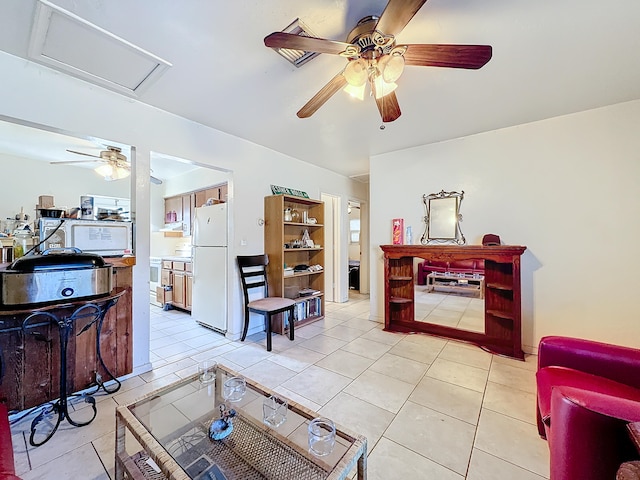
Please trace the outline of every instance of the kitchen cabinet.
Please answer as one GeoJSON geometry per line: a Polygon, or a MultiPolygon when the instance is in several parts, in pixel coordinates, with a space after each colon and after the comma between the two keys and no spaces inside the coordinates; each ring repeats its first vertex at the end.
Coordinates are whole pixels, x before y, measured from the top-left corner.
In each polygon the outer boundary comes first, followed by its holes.
{"type": "Polygon", "coordinates": [[[223,202],[227,202],[228,188],[226,183],[217,185],[200,190],[195,192],[195,206],[200,207],[206,204],[207,200],[212,199],[215,201],[223,202]]]}
{"type": "Polygon", "coordinates": [[[183,236],[191,236],[191,224],[193,208],[194,208],[195,194],[191,193],[165,198],[165,223],[181,223],[182,227],[181,231],[183,236]]]}
{"type": "Polygon", "coordinates": [[[195,208],[205,205],[208,199],[223,203],[227,201],[228,190],[227,183],[207,188],[170,197],[164,198],[165,206],[165,224],[182,223],[182,229],[174,231],[165,231],[165,236],[190,236],[192,233],[192,224],[195,208]]]}
{"type": "Polygon", "coordinates": [[[181,229],[173,231],[164,231],[165,236],[190,236],[192,233],[192,224],[195,208],[205,205],[208,199],[223,203],[227,201],[228,191],[228,185],[226,183],[195,191],[189,192],[183,194],[165,198],[164,203],[165,223],[169,224],[182,223],[181,229]]]}
{"type": "Polygon", "coordinates": [[[171,223],[182,222],[183,216],[183,203],[182,196],[176,196],[172,197],[165,198],[165,223],[171,223]]]}
{"type": "Polygon", "coordinates": [[[170,286],[171,284],[171,262],[166,262],[170,265],[166,267],[163,261],[163,267],[161,271],[161,285],[164,286],[170,286]]]}
{"type": "Polygon", "coordinates": [[[192,300],[192,265],[190,260],[177,261],[169,260],[163,260],[162,263],[163,268],[161,274],[161,280],[162,286],[157,288],[157,301],[163,304],[169,304],[174,307],[189,311],[191,310],[192,300]],[[164,286],[170,286],[170,289],[165,289],[164,286]]]}
{"type": "Polygon", "coordinates": [[[192,295],[193,283],[193,279],[192,275],[185,275],[185,309],[191,311],[192,307],[192,295]]]}
{"type": "Polygon", "coordinates": [[[190,236],[192,227],[191,226],[192,218],[192,214],[194,206],[195,194],[186,194],[182,196],[182,221],[183,225],[182,230],[184,236],[190,236]]]}
{"type": "Polygon", "coordinates": [[[172,282],[173,289],[173,306],[178,308],[185,309],[185,294],[186,292],[185,275],[183,272],[173,272],[173,284],[172,282]]]}

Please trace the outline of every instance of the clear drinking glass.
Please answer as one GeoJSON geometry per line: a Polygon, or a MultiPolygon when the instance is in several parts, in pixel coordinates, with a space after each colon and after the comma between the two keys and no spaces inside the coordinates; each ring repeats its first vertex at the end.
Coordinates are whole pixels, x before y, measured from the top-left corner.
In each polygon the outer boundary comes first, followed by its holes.
{"type": "Polygon", "coordinates": [[[223,389],[223,397],[226,401],[233,402],[237,402],[241,400],[244,395],[246,391],[246,380],[242,377],[238,376],[236,377],[232,377],[228,379],[224,382],[223,389]]]}
{"type": "Polygon", "coordinates": [[[309,449],[312,454],[320,457],[328,455],[332,452],[335,445],[336,428],[334,423],[330,419],[319,417],[314,419],[309,423],[308,434],[309,449]]]}
{"type": "Polygon", "coordinates": [[[264,400],[263,405],[263,422],[273,428],[276,428],[285,422],[288,408],[288,404],[287,400],[272,395],[264,400]]]}
{"type": "Polygon", "coordinates": [[[215,379],[215,373],[217,366],[217,362],[210,359],[199,362],[198,367],[199,381],[203,384],[207,384],[212,383],[215,379]]]}

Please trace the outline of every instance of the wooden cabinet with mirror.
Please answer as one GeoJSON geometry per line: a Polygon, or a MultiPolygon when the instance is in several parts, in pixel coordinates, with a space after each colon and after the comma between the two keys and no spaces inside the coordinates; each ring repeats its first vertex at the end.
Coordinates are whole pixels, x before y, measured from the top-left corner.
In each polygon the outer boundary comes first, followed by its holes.
{"type": "MultiPolygon", "coordinates": [[[[384,255],[385,301],[385,330],[404,332],[422,332],[474,343],[492,352],[520,359],[525,358],[521,346],[521,313],[520,258],[527,247],[521,246],[447,246],[381,245],[384,255]],[[481,328],[467,327],[462,323],[454,324],[424,315],[429,308],[433,308],[434,302],[429,300],[427,308],[421,303],[432,289],[427,286],[416,285],[415,272],[420,262],[434,260],[443,263],[470,260],[483,263],[483,274],[471,274],[467,277],[454,273],[438,275],[438,279],[449,277],[449,285],[457,284],[455,290],[464,290],[464,285],[469,285],[469,295],[484,303],[479,310],[483,315],[481,328]],[[485,290],[478,293],[477,285],[485,290]]],[[[454,300],[449,302],[452,310],[461,308],[462,301],[454,300]]]]}

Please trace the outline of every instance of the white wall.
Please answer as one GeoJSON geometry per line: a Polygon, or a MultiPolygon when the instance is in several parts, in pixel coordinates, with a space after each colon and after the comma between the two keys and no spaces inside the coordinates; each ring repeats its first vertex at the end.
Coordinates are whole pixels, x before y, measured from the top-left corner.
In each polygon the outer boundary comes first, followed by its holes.
{"type": "Polygon", "coordinates": [[[552,334],[569,335],[640,347],[640,281],[636,243],[640,234],[640,203],[637,192],[640,179],[640,100],[446,142],[375,156],[371,161],[371,236],[371,279],[372,313],[380,319],[384,315],[382,254],[379,245],[390,243],[392,218],[401,217],[414,228],[414,243],[418,243],[424,226],[421,220],[425,213],[421,200],[421,195],[447,190],[464,191],[462,228],[469,244],[479,244],[484,233],[498,233],[505,244],[528,246],[522,259],[523,315],[523,349],[532,351],[542,336],[552,334]]]}
{"type": "Polygon", "coordinates": [[[229,173],[209,168],[199,168],[197,169],[180,175],[171,179],[166,182],[165,197],[173,196],[227,182],[229,178],[229,173]]]}
{"type": "MultiPolygon", "coordinates": [[[[344,198],[344,206],[349,198],[367,198],[365,185],[241,139],[167,113],[16,57],[0,52],[0,69],[3,73],[3,86],[0,90],[0,103],[3,115],[73,132],[81,136],[93,136],[135,146],[135,161],[132,174],[137,246],[137,264],[134,270],[134,367],[143,369],[149,358],[149,281],[150,190],[149,173],[151,151],[225,169],[232,171],[229,198],[231,220],[229,257],[232,261],[236,255],[263,252],[263,229],[256,221],[263,216],[263,197],[270,194],[270,184],[293,187],[307,192],[313,198],[319,198],[320,192],[331,192],[344,198]]],[[[229,328],[230,336],[238,337],[242,322],[242,302],[236,269],[231,262],[229,272],[230,297],[229,328]]]]}

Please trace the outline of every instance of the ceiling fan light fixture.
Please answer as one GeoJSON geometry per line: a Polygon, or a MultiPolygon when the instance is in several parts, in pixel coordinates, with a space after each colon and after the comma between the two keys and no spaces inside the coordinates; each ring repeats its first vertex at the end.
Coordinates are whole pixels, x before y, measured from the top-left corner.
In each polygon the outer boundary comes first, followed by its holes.
{"type": "Polygon", "coordinates": [[[356,86],[349,84],[342,90],[348,93],[352,97],[357,99],[363,101],[365,96],[366,90],[366,83],[359,86],[356,86]]]}
{"type": "Polygon", "coordinates": [[[104,178],[107,181],[117,180],[121,179],[126,178],[130,175],[130,171],[128,169],[117,166],[112,165],[111,163],[108,163],[97,167],[94,171],[104,178]]]}
{"type": "Polygon", "coordinates": [[[343,75],[349,84],[355,87],[359,87],[365,85],[367,80],[368,75],[367,68],[367,63],[364,59],[360,58],[358,59],[349,61],[349,62],[345,68],[343,75]]]}
{"type": "Polygon", "coordinates": [[[392,83],[399,79],[403,72],[404,71],[405,61],[403,56],[398,54],[397,55],[391,54],[393,55],[383,55],[378,61],[378,68],[381,73],[383,80],[388,83],[392,83]]]}
{"type": "Polygon", "coordinates": [[[382,75],[377,75],[372,81],[372,85],[375,98],[379,99],[391,93],[396,90],[398,85],[394,82],[387,82],[384,80],[382,75]]]}

